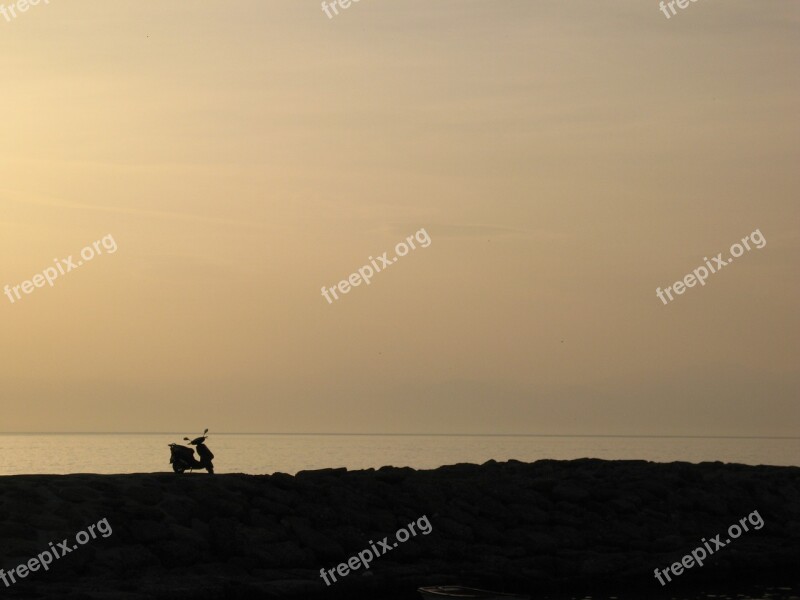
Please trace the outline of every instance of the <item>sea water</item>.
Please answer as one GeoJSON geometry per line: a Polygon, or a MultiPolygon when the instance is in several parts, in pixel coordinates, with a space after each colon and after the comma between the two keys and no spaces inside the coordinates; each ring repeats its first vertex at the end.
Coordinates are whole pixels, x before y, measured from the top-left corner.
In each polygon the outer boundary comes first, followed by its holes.
{"type": "MultiPolygon", "coordinates": [[[[216,473],[270,474],[276,472],[294,474],[299,471],[336,467],[352,469],[377,468],[387,465],[429,469],[456,463],[482,463],[488,461],[556,459],[563,460],[583,458],[642,460],[661,462],[684,461],[693,463],[715,461],[759,465],[800,466],[800,438],[608,437],[439,435],[241,434],[212,432],[206,444],[215,454],[216,473]]],[[[196,433],[78,434],[0,434],[0,475],[21,474],[118,473],[162,472],[170,470],[168,443],[181,443],[184,436],[194,437],[196,433]]]]}

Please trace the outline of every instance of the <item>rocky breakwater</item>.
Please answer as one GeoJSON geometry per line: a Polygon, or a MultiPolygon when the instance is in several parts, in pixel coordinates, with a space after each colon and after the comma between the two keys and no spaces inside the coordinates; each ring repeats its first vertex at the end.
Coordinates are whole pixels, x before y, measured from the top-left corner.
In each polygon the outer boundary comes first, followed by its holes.
{"type": "Polygon", "coordinates": [[[757,510],[765,525],[747,532],[709,557],[702,568],[688,569],[669,584],[671,593],[725,581],[772,583],[796,581],[800,557],[800,469],[784,467],[587,460],[462,464],[426,471],[402,468],[356,471],[333,469],[267,476],[184,474],[17,476],[0,478],[0,562],[7,573],[66,538],[72,546],[77,533],[106,518],[113,532],[106,537],[95,536],[52,564],[6,586],[0,581],[0,596],[33,598],[205,598],[413,598],[416,586],[454,583],[537,594],[543,591],[659,591],[653,569],[666,568],[718,533],[727,538],[728,527],[757,510]],[[413,537],[327,587],[319,569],[332,569],[387,536],[391,544],[397,531],[426,515],[433,530],[413,537]]]}

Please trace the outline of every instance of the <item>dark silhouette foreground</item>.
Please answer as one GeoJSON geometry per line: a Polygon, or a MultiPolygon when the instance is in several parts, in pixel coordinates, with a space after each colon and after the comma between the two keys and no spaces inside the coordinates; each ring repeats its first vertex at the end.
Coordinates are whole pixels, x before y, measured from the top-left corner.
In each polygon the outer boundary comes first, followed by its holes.
{"type": "Polygon", "coordinates": [[[7,597],[48,598],[206,599],[225,598],[416,598],[416,587],[453,584],[540,596],[545,592],[599,593],[602,589],[622,597],[649,598],[689,595],[689,590],[742,589],[752,582],[786,586],[795,583],[800,554],[800,468],[686,463],[659,464],[636,461],[587,460],[465,464],[424,471],[403,468],[357,471],[337,469],[266,476],[174,474],[31,476],[0,477],[0,567],[13,567],[47,549],[47,541],[64,539],[104,516],[114,525],[114,534],[68,554],[47,572],[38,571],[2,593],[7,597]],[[653,569],[665,567],[755,509],[764,518],[764,528],[746,534],[662,589],[654,578],[653,569]],[[319,576],[319,568],[337,564],[423,515],[430,517],[431,535],[414,537],[363,569],[326,588],[319,576]]]}

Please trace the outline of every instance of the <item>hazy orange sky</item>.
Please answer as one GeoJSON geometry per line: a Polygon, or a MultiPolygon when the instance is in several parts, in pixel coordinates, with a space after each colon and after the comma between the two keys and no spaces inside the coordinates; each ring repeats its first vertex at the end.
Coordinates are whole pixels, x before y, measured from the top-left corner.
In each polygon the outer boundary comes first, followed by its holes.
{"type": "Polygon", "coordinates": [[[110,233],[119,247],[13,303],[0,294],[2,431],[136,431],[510,433],[583,434],[798,435],[799,135],[800,4],[790,1],[699,0],[667,21],[655,1],[432,0],[362,1],[328,20],[317,1],[282,0],[163,2],[52,0],[0,24],[0,286],[18,284],[110,233]],[[319,293],[422,227],[433,241],[331,305],[319,293]],[[664,307],[654,294],[758,228],[768,242],[664,307]]]}

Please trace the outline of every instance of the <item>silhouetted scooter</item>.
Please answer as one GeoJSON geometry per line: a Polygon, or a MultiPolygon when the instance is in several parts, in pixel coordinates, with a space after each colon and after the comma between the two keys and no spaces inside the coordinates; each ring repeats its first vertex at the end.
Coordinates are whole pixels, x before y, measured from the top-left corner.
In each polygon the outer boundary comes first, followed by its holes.
{"type": "Polygon", "coordinates": [[[208,429],[207,428],[202,436],[190,441],[188,437],[183,438],[191,445],[195,445],[200,459],[199,461],[195,459],[193,449],[189,447],[180,445],[173,443],[169,445],[171,452],[170,462],[175,473],[182,473],[186,470],[202,469],[205,468],[210,474],[214,474],[214,469],[212,461],[214,456],[208,447],[204,443],[208,436],[208,429]]]}

